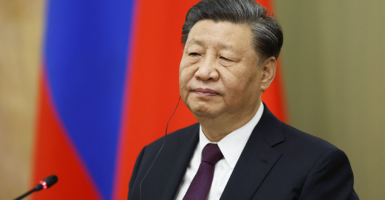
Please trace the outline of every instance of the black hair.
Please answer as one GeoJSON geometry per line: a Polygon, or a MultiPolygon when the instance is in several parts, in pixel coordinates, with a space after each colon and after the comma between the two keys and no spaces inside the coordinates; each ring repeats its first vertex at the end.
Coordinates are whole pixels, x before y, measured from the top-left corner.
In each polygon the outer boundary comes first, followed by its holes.
{"type": "Polygon", "coordinates": [[[277,60],[283,43],[283,35],[281,27],[272,14],[273,13],[268,12],[266,8],[253,0],[202,0],[188,10],[182,31],[182,43],[184,46],[188,38],[189,33],[192,28],[198,21],[208,19],[218,22],[225,21],[237,24],[245,24],[249,26],[253,34],[253,49],[262,57],[262,62],[273,55],[277,60]]]}

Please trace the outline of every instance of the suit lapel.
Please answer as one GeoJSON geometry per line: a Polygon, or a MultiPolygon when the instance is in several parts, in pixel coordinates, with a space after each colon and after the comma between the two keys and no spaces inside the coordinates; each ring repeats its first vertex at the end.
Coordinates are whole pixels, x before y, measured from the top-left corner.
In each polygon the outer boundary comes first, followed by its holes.
{"type": "Polygon", "coordinates": [[[274,165],[279,159],[281,157],[282,153],[272,148],[275,145],[284,141],[284,138],[281,127],[281,122],[264,106],[264,112],[260,121],[253,131],[236,165],[229,180],[221,197],[222,200],[231,200],[235,199],[240,200],[247,199],[247,200],[251,199],[262,183],[274,165]]]}
{"type": "Polygon", "coordinates": [[[168,200],[173,199],[176,193],[179,188],[180,183],[184,175],[193,153],[197,145],[199,136],[199,125],[195,125],[189,130],[176,140],[167,140],[164,148],[155,162],[145,181],[144,180],[142,188],[151,188],[151,191],[147,189],[144,199],[161,199],[168,200]]]}

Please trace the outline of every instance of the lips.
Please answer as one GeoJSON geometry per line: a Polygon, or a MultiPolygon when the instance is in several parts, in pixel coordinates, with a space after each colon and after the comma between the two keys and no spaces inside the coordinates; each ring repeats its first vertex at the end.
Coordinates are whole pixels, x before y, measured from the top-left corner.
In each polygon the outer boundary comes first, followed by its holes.
{"type": "Polygon", "coordinates": [[[206,88],[197,88],[199,89],[195,89],[194,92],[199,95],[204,96],[214,96],[219,94],[214,90],[206,88]]]}

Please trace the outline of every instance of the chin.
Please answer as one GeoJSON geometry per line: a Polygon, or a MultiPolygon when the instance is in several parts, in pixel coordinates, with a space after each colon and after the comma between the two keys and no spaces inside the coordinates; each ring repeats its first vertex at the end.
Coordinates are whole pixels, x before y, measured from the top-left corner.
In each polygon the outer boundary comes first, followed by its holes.
{"type": "Polygon", "coordinates": [[[194,108],[190,108],[190,110],[196,118],[214,118],[218,116],[219,115],[218,112],[215,111],[211,109],[203,107],[194,107],[196,108],[192,107],[194,108]]]}
{"type": "Polygon", "coordinates": [[[191,97],[186,100],[188,101],[184,103],[193,114],[194,116],[199,117],[207,117],[212,118],[218,116],[221,111],[221,106],[217,106],[220,105],[220,102],[212,102],[202,101],[198,99],[192,98],[191,97]]]}

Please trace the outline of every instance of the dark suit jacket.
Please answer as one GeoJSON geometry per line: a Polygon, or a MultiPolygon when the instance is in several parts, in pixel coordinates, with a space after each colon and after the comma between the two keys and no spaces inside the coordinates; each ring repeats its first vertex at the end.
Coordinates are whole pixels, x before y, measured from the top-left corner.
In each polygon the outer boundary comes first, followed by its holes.
{"type": "MultiPolygon", "coordinates": [[[[353,188],[353,175],[349,161],[345,153],[329,143],[323,140],[300,131],[278,120],[265,106],[262,117],[252,133],[234,169],[221,197],[224,200],[291,200],[295,199],[302,200],[354,200],[358,198],[353,188]]],[[[195,124],[170,134],[166,138],[164,146],[144,180],[143,179],[164,141],[162,138],[143,148],[136,162],[129,185],[129,200],[140,200],[140,184],[142,180],[141,193],[141,200],[169,200],[174,199],[191,158],[199,140],[199,125],[195,124]]]]}

